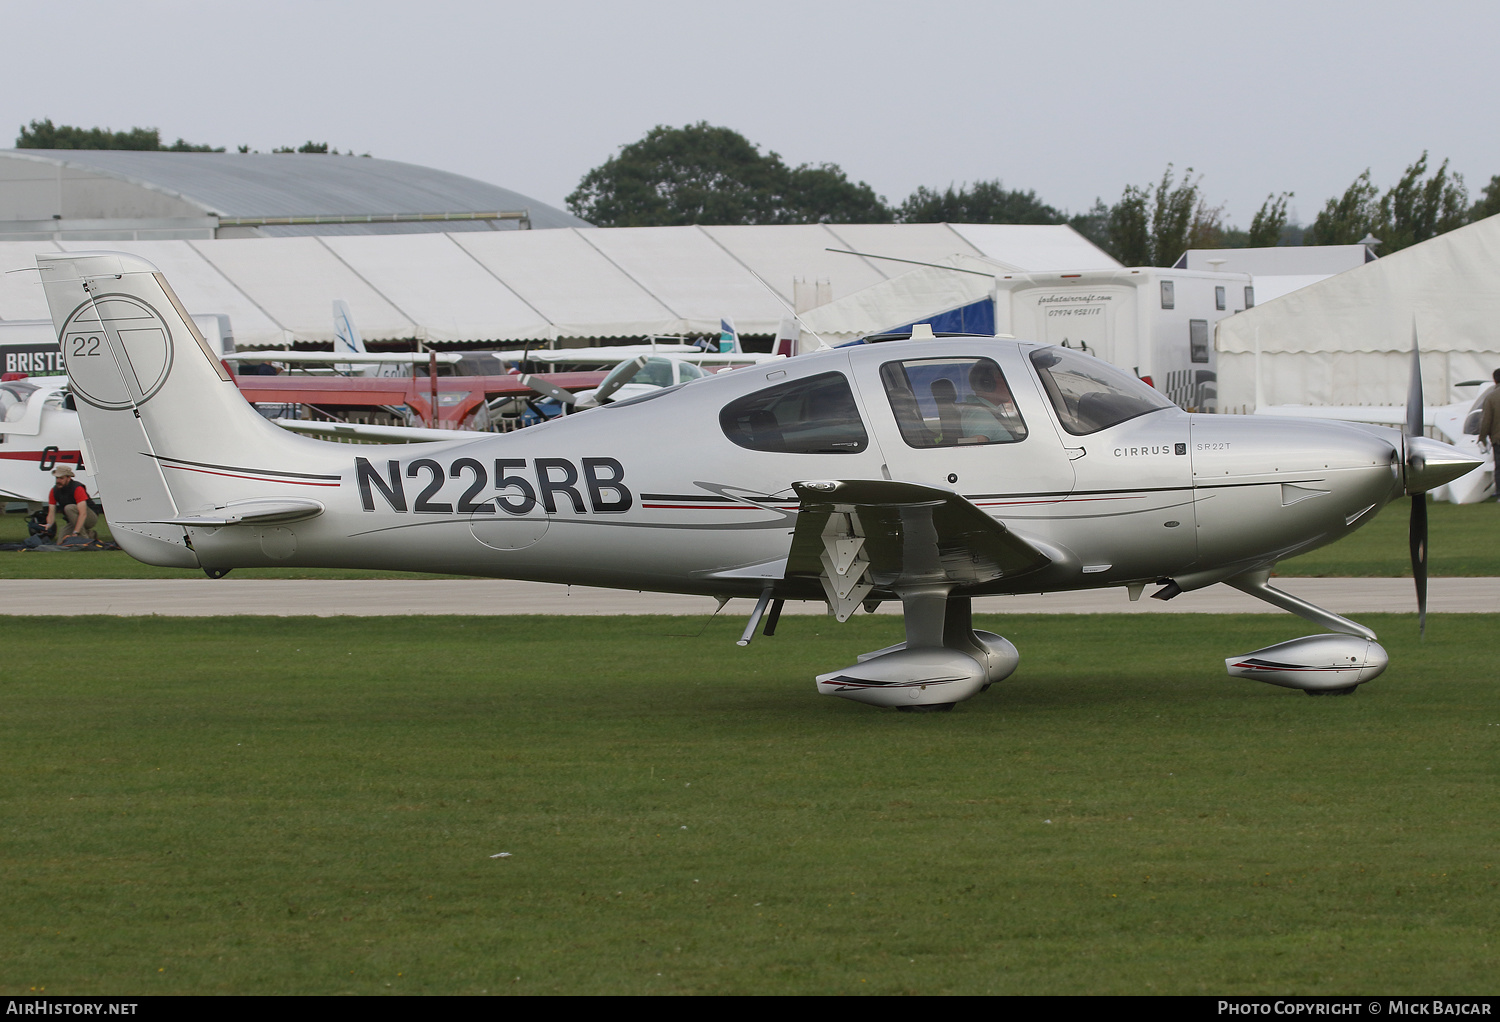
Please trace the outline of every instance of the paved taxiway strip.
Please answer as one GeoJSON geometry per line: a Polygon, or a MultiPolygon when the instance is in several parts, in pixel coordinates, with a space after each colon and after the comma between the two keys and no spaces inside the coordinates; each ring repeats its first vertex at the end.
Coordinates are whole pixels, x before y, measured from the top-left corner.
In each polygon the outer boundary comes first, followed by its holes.
{"type": "MultiPolygon", "coordinates": [[[[504,615],[522,614],[577,615],[659,614],[704,615],[714,612],[713,599],[498,580],[230,580],[201,579],[131,580],[0,580],[0,615],[75,615],[80,614],[194,616],[241,615],[299,616],[504,615]]],[[[1164,602],[1145,597],[1133,604],[1121,588],[1054,594],[980,598],[975,601],[975,613],[1272,613],[1276,609],[1226,586],[1217,585],[1164,602]]],[[[1272,580],[1278,588],[1339,613],[1412,613],[1416,606],[1411,579],[1284,578],[1272,580]]],[[[1435,578],[1430,582],[1429,611],[1436,613],[1500,613],[1500,578],[1435,578]]],[[[788,603],[785,613],[826,613],[822,602],[788,603]]],[[[734,600],[723,613],[743,618],[753,604],[750,600],[734,600]]],[[[899,604],[889,603],[880,612],[899,613],[899,604]]]]}

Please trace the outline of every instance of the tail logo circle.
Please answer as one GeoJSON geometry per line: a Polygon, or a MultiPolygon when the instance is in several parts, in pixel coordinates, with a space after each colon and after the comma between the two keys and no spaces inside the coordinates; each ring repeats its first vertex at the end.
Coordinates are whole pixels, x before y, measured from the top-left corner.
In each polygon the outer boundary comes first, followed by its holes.
{"type": "Polygon", "coordinates": [[[160,390],[169,376],[173,358],[172,334],[162,316],[151,306],[132,296],[107,293],[80,305],[67,319],[60,336],[65,366],[73,394],[95,407],[117,411],[143,404],[160,390]]]}

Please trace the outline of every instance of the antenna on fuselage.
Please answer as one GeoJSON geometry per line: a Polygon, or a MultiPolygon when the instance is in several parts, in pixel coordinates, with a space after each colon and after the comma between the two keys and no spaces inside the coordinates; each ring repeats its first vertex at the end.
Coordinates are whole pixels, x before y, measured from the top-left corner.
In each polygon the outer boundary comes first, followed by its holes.
{"type": "Polygon", "coordinates": [[[829,350],[830,346],[813,330],[805,324],[795,310],[767,281],[752,269],[745,267],[787,311],[797,323],[800,328],[805,330],[817,340],[820,350],[829,350]]]}

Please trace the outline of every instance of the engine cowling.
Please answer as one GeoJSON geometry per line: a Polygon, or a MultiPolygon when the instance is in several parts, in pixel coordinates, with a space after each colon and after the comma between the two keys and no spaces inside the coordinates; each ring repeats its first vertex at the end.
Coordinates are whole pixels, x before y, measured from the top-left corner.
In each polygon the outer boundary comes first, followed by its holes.
{"type": "Polygon", "coordinates": [[[1389,657],[1385,650],[1373,640],[1347,634],[1321,634],[1292,640],[1263,648],[1241,656],[1225,659],[1230,676],[1252,679],[1283,687],[1303,690],[1311,694],[1349,692],[1359,685],[1378,677],[1388,667],[1389,657]]]}

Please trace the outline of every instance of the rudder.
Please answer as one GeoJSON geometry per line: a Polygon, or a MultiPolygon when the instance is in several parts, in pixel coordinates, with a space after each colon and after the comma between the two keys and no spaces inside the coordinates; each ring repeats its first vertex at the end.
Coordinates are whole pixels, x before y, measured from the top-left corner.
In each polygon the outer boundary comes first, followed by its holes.
{"type": "Polygon", "coordinates": [[[85,455],[107,497],[111,531],[122,547],[139,560],[169,566],[200,566],[182,527],[164,523],[238,495],[230,481],[191,468],[206,463],[252,465],[300,450],[306,442],[267,422],[250,407],[159,271],[146,260],[128,254],[95,252],[37,255],[37,262],[85,437],[85,455]]]}

